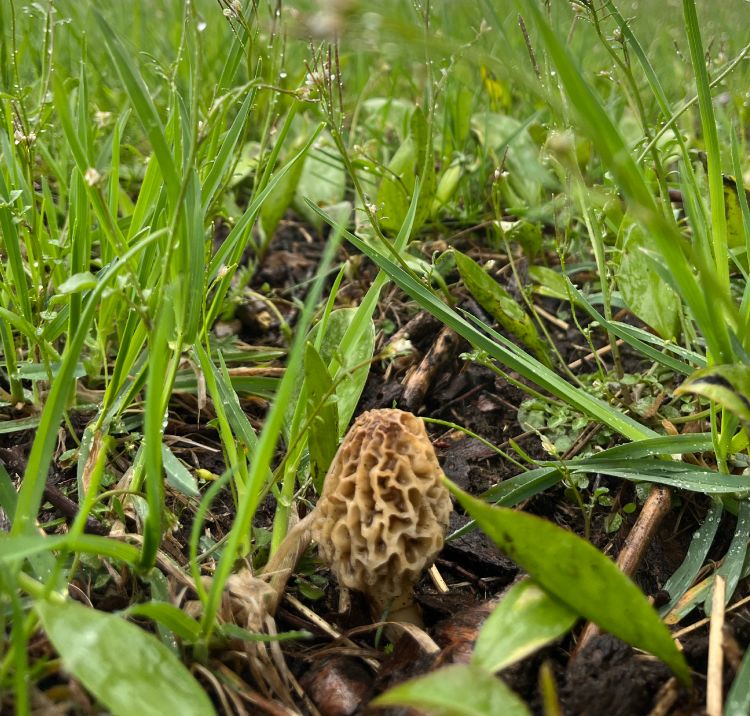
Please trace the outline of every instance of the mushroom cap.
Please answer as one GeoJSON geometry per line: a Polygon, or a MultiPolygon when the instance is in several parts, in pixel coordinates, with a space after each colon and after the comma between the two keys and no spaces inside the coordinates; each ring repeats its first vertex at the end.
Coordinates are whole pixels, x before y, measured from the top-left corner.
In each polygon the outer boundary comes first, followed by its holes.
{"type": "Polygon", "coordinates": [[[442,547],[452,505],[449,493],[441,481],[442,471],[422,421],[411,413],[395,409],[379,409],[363,413],[347,433],[327,473],[312,525],[312,533],[322,555],[343,586],[366,593],[381,608],[394,598],[408,595],[424,568],[430,565],[442,547]]]}

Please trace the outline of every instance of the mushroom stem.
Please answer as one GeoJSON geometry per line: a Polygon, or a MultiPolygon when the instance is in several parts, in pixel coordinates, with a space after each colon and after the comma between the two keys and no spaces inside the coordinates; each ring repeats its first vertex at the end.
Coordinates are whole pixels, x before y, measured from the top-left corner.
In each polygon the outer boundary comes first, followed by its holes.
{"type": "Polygon", "coordinates": [[[424,623],[421,610],[418,604],[415,602],[413,594],[409,594],[408,602],[402,598],[397,598],[381,613],[382,617],[385,621],[407,623],[411,624],[420,628],[424,628],[424,623]]]}

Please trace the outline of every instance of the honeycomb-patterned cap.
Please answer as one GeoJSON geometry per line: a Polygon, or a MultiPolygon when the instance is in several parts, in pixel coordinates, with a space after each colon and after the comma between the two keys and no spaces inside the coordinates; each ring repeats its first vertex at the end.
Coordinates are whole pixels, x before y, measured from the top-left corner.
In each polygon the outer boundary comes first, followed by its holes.
{"type": "Polygon", "coordinates": [[[395,409],[379,409],[363,413],[348,432],[328,471],[311,530],[322,555],[343,586],[367,593],[380,608],[396,598],[410,599],[411,589],[424,569],[431,564],[442,547],[452,505],[448,491],[441,481],[442,471],[422,421],[411,413],[395,409]]]}

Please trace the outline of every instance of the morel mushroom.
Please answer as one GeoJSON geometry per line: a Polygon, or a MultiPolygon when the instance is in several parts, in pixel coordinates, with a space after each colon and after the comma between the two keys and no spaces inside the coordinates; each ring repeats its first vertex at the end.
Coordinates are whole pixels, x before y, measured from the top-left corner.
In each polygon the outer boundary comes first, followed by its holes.
{"type": "Polygon", "coordinates": [[[321,497],[312,516],[312,536],[342,586],[363,592],[369,597],[374,611],[379,615],[388,610],[388,620],[420,623],[419,611],[414,602],[412,589],[424,569],[430,565],[443,545],[444,534],[452,507],[449,493],[441,481],[442,472],[422,421],[410,413],[394,409],[368,411],[359,417],[343,441],[327,473],[321,497]]]}

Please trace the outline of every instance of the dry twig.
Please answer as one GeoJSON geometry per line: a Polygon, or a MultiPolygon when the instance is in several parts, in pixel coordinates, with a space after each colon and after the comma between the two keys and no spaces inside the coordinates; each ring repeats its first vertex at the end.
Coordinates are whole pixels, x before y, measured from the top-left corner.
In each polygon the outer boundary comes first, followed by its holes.
{"type": "Polygon", "coordinates": [[[444,326],[434,343],[419,365],[404,381],[402,398],[401,403],[406,409],[416,413],[423,404],[424,399],[436,375],[444,365],[451,359],[458,348],[460,340],[459,336],[450,328],[444,326]]]}

